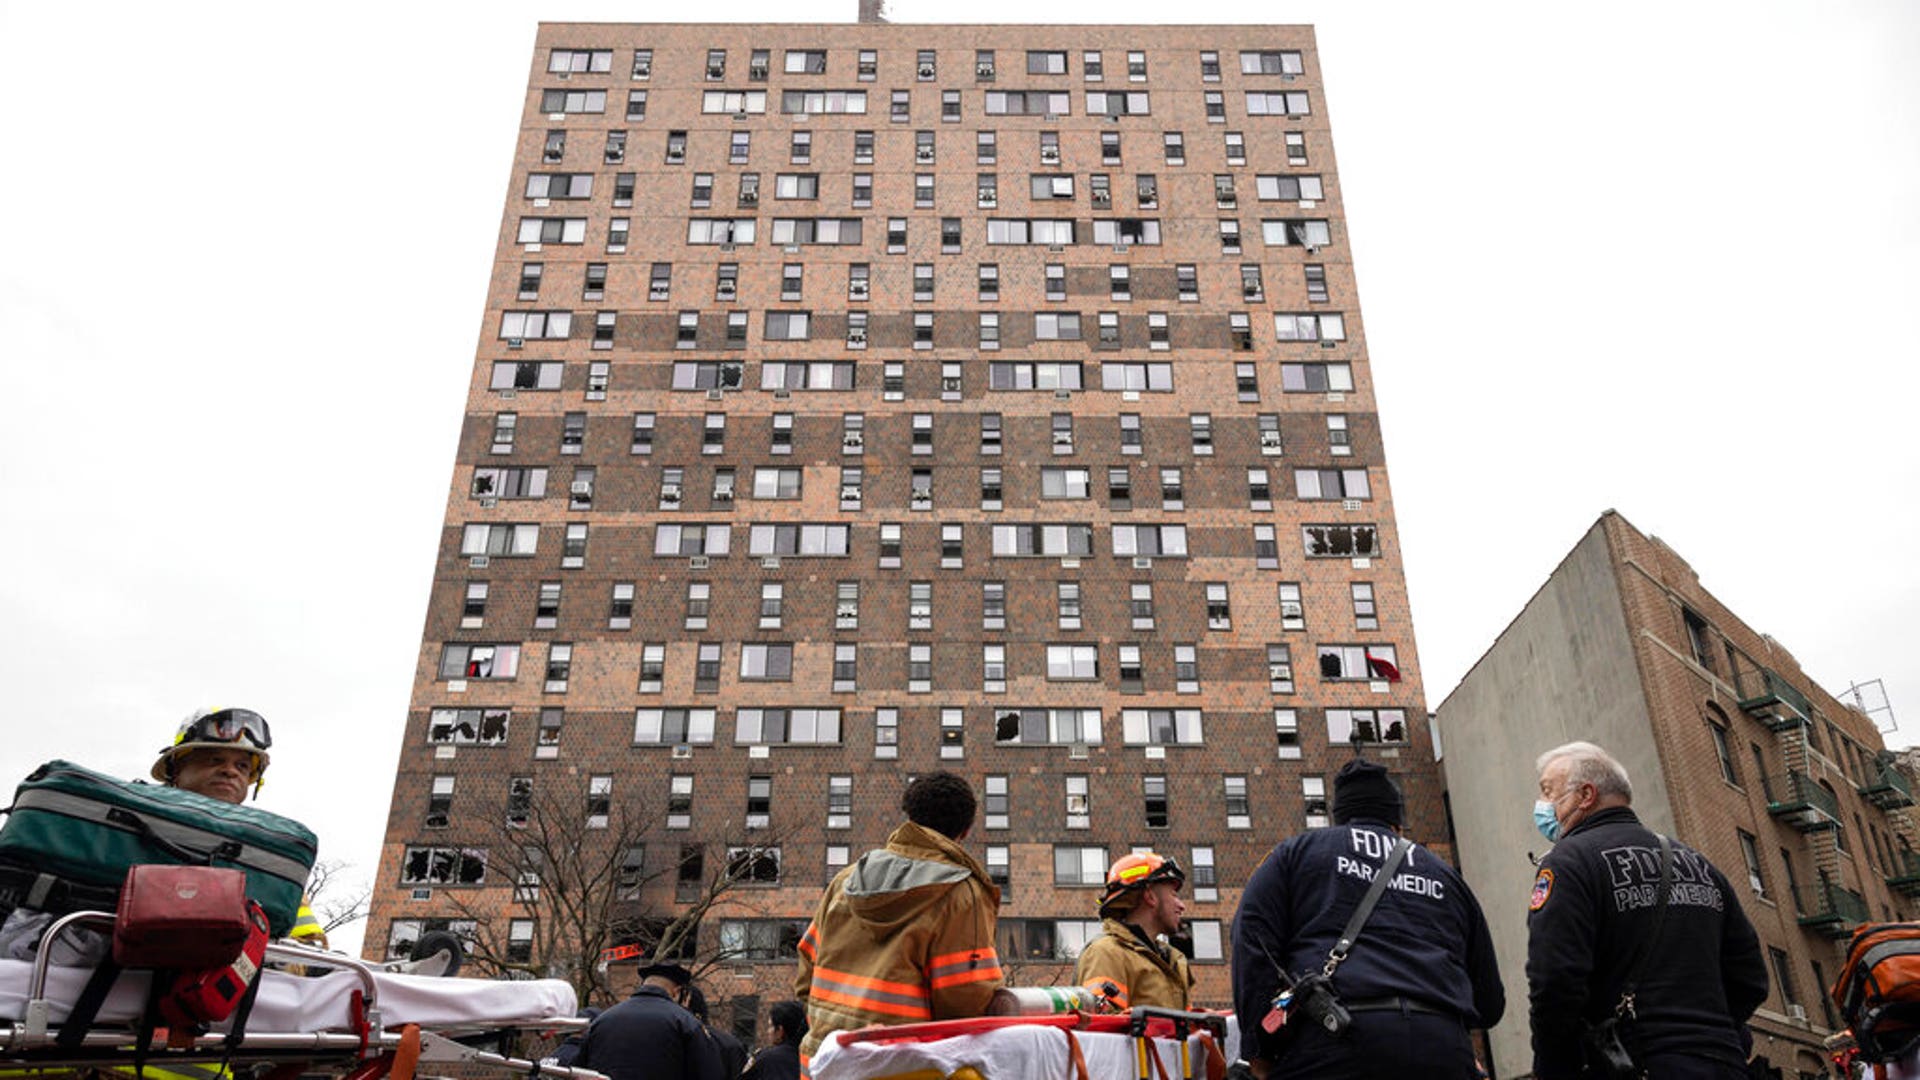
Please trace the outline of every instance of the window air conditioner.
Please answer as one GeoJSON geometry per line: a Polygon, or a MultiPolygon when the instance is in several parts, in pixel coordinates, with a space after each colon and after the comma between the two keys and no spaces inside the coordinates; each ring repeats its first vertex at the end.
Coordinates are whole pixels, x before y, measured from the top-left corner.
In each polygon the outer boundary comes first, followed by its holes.
{"type": "Polygon", "coordinates": [[[943,392],[959,392],[962,388],[962,381],[960,377],[943,377],[942,382],[942,388],[943,392]]]}
{"type": "Polygon", "coordinates": [[[488,567],[490,563],[490,556],[479,555],[471,557],[469,565],[473,569],[484,569],[488,567]]]}
{"type": "Polygon", "coordinates": [[[1075,794],[1067,796],[1067,813],[1072,814],[1085,814],[1089,812],[1088,806],[1089,801],[1087,796],[1075,794]]]}
{"type": "Polygon", "coordinates": [[[976,67],[976,73],[979,78],[993,78],[995,75],[995,66],[990,63],[979,63],[976,67]]]}
{"type": "Polygon", "coordinates": [[[1139,198],[1142,203],[1151,203],[1157,201],[1157,192],[1154,187],[1149,186],[1139,189],[1139,198]]]}
{"type": "Polygon", "coordinates": [[[1152,569],[1153,561],[1151,557],[1137,556],[1132,558],[1131,565],[1133,569],[1152,569]]]}
{"type": "Polygon", "coordinates": [[[661,489],[660,498],[663,503],[678,503],[681,499],[681,487],[676,484],[664,484],[661,489]]]}
{"type": "MultiPolygon", "coordinates": [[[[667,160],[671,163],[678,163],[684,159],[684,150],[677,149],[670,149],[667,153],[667,160]]],[[[616,160],[616,153],[613,151],[608,151],[608,161],[612,162],[616,160]]]]}
{"type": "Polygon", "coordinates": [[[1074,743],[1069,748],[1069,760],[1087,760],[1089,756],[1089,751],[1087,745],[1083,743],[1074,743]]]}
{"type": "Polygon", "coordinates": [[[865,346],[867,343],[867,337],[865,331],[859,330],[849,332],[847,340],[850,346],[865,346]]]}
{"type": "MultiPolygon", "coordinates": [[[[721,299],[730,300],[736,296],[736,287],[735,283],[728,281],[719,283],[717,287],[717,297],[721,299]]],[[[668,294],[662,291],[657,298],[666,299],[668,294]]]]}
{"type": "Polygon", "coordinates": [[[858,432],[848,432],[843,435],[843,446],[850,448],[857,448],[864,446],[864,438],[862,433],[858,432]]]}
{"type": "Polygon", "coordinates": [[[1054,432],[1052,441],[1054,446],[1071,446],[1073,442],[1073,435],[1069,432],[1054,432]]]}
{"type": "Polygon", "coordinates": [[[582,479],[572,481],[570,487],[570,493],[575,496],[591,496],[593,489],[593,481],[582,479]]]}
{"type": "Polygon", "coordinates": [[[769,74],[769,69],[764,66],[757,66],[750,66],[749,75],[750,79],[756,81],[766,81],[769,74]]]}
{"type": "Polygon", "coordinates": [[[932,490],[929,488],[914,489],[911,494],[911,500],[915,503],[930,503],[932,498],[932,490]]]}
{"type": "Polygon", "coordinates": [[[869,291],[869,287],[867,283],[863,281],[858,281],[850,284],[849,289],[851,299],[862,300],[867,299],[869,291]]]}
{"type": "Polygon", "coordinates": [[[841,502],[859,502],[862,498],[862,489],[858,487],[848,486],[843,486],[840,495],[841,502]]]}
{"type": "Polygon", "coordinates": [[[995,189],[985,188],[978,189],[978,201],[985,206],[994,206],[997,202],[997,193],[995,189]]]}
{"type": "Polygon", "coordinates": [[[511,349],[518,349],[524,347],[524,339],[516,337],[514,338],[509,338],[507,342],[507,347],[511,349]]]}
{"type": "Polygon", "coordinates": [[[1110,206],[1111,202],[1111,195],[1109,191],[1094,191],[1091,196],[1092,204],[1097,207],[1103,207],[1110,206]]]}
{"type": "Polygon", "coordinates": [[[1804,1006],[1796,1003],[1789,1003],[1787,1006],[1787,1014],[1790,1020],[1796,1023],[1807,1023],[1807,1013],[1804,1006]]]}
{"type": "Polygon", "coordinates": [[[676,744],[672,747],[671,754],[672,759],[677,760],[690,760],[692,756],[692,747],[688,744],[676,744]]]}
{"type": "Polygon", "coordinates": [[[756,190],[746,190],[739,193],[739,203],[746,205],[750,205],[757,204],[758,194],[756,190]]]}
{"type": "Polygon", "coordinates": [[[1301,603],[1289,601],[1281,604],[1281,614],[1284,619],[1300,619],[1303,615],[1303,607],[1301,603]]]}
{"type": "Polygon", "coordinates": [[[705,555],[696,555],[689,558],[689,568],[693,570],[707,570],[710,566],[710,557],[705,555]]]}
{"type": "Polygon", "coordinates": [[[719,401],[723,399],[724,395],[724,391],[717,389],[709,389],[706,393],[707,400],[714,401],[719,401]]]}
{"type": "Polygon", "coordinates": [[[1040,155],[1041,161],[1045,164],[1058,164],[1060,160],[1060,154],[1057,148],[1043,148],[1040,155]]]}
{"type": "Polygon", "coordinates": [[[856,605],[848,604],[842,604],[837,606],[836,611],[836,618],[846,620],[858,619],[858,609],[856,605]]]}
{"type": "Polygon", "coordinates": [[[931,64],[923,64],[918,67],[918,74],[920,79],[927,80],[932,80],[935,76],[935,66],[931,64]]]}
{"type": "Polygon", "coordinates": [[[1262,448],[1278,448],[1282,445],[1280,433],[1276,432],[1263,432],[1260,437],[1260,444],[1262,448]]]}
{"type": "Polygon", "coordinates": [[[496,508],[498,501],[497,497],[484,497],[479,499],[479,506],[484,509],[496,508]]]}
{"type": "Polygon", "coordinates": [[[635,65],[633,72],[633,77],[637,79],[645,79],[650,78],[651,72],[651,66],[650,62],[645,62],[635,65]]]}
{"type": "Polygon", "coordinates": [[[724,77],[724,65],[714,64],[710,64],[707,69],[707,75],[709,79],[716,80],[720,79],[724,77]]]}
{"type": "Polygon", "coordinates": [[[916,149],[916,161],[919,163],[932,163],[935,159],[934,151],[930,148],[921,147],[916,149]]]}
{"type": "Polygon", "coordinates": [[[712,494],[712,500],[716,502],[731,502],[734,497],[734,490],[731,488],[716,488],[712,494]]]}

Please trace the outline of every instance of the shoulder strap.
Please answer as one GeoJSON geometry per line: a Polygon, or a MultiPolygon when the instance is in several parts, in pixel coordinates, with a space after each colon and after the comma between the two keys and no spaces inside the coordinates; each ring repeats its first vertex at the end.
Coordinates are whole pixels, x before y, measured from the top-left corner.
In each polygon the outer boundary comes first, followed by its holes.
{"type": "Polygon", "coordinates": [[[1342,931],[1341,936],[1329,954],[1324,974],[1330,976],[1347,955],[1412,845],[1411,841],[1403,837],[1398,839],[1374,878],[1367,892],[1342,931]]]}
{"type": "Polygon", "coordinates": [[[1645,938],[1622,986],[1621,999],[1615,1011],[1631,1010],[1637,983],[1657,945],[1667,911],[1673,876],[1673,853],[1671,840],[1664,835],[1657,835],[1660,842],[1660,871],[1655,915],[1651,933],[1645,938]]]}

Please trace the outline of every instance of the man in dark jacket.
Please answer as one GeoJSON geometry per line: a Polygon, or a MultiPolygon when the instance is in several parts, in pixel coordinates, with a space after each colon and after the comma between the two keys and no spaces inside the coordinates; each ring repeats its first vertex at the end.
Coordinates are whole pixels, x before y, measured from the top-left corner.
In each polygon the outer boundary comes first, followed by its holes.
{"type": "Polygon", "coordinates": [[[1649,958],[1640,971],[1626,1045],[1646,1075],[1679,1080],[1745,1078],[1742,1027],[1769,990],[1758,937],[1725,878],[1704,856],[1675,841],[1667,909],[1655,940],[1660,841],[1631,811],[1632,787],[1623,765],[1592,743],[1573,742],[1546,752],[1538,760],[1540,800],[1535,805],[1535,823],[1555,846],[1541,862],[1530,899],[1528,977],[1535,1076],[1542,1080],[1583,1076],[1582,1034],[1614,1012],[1632,968],[1643,953],[1649,958]]]}
{"type": "Polygon", "coordinates": [[[725,1080],[717,1046],[699,1021],[683,1007],[692,979],[688,970],[674,963],[656,963],[641,969],[641,984],[630,998],[607,1009],[588,1028],[574,1064],[604,1073],[614,1080],[725,1080]]]}
{"type": "Polygon", "coordinates": [[[742,1041],[730,1031],[715,1026],[712,1022],[707,1000],[701,988],[696,983],[688,988],[686,1007],[701,1023],[715,1043],[720,1057],[723,1075],[729,1078],[739,1075],[747,1063],[748,1053],[742,1041]]]}
{"type": "Polygon", "coordinates": [[[799,1046],[807,1030],[806,1010],[798,1001],[781,1001],[769,1008],[769,1036],[767,1045],[755,1053],[743,1074],[743,1080],[798,1080],[800,1073],[799,1046]]]}
{"type": "Polygon", "coordinates": [[[1488,928],[1478,903],[1455,870],[1416,843],[1410,848],[1331,983],[1352,1019],[1345,1034],[1332,1035],[1296,1006],[1281,1025],[1274,1005],[1285,975],[1297,978],[1320,970],[1399,837],[1403,808],[1401,794],[1381,765],[1355,759],[1335,776],[1332,827],[1309,830],[1278,845],[1248,882],[1237,913],[1233,935],[1233,993],[1241,1034],[1241,1052],[1258,1076],[1354,1080],[1385,1076],[1416,1076],[1432,1080],[1469,1080],[1478,1075],[1469,1030],[1494,1025],[1504,1013],[1505,1000],[1488,928]]]}

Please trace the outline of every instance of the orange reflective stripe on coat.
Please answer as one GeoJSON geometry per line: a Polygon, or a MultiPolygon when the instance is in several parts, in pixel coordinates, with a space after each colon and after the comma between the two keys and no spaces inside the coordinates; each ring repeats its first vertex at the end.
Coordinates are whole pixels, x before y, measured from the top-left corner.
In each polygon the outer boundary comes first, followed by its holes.
{"type": "Polygon", "coordinates": [[[1002,971],[996,950],[991,949],[976,949],[933,957],[927,972],[931,987],[937,989],[983,981],[1001,979],[1002,971]]]}
{"type": "Polygon", "coordinates": [[[815,924],[810,923],[797,946],[798,951],[806,956],[809,961],[815,961],[818,938],[815,924]]]}
{"type": "Polygon", "coordinates": [[[815,966],[809,991],[812,997],[861,1010],[914,1019],[932,1019],[930,996],[925,988],[910,984],[879,979],[815,966]]]}

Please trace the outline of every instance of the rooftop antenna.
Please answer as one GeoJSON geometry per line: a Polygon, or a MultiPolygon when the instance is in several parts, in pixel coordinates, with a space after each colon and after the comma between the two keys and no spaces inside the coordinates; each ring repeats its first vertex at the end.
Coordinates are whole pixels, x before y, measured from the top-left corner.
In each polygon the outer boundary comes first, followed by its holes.
{"type": "Polygon", "coordinates": [[[885,0],[858,0],[858,13],[857,22],[862,23],[888,23],[885,10],[886,4],[885,0]]]}
{"type": "Polygon", "coordinates": [[[1874,722],[1876,729],[1884,735],[1894,732],[1898,727],[1883,681],[1879,678],[1851,685],[1841,696],[1849,699],[1853,707],[1874,722]]]}

